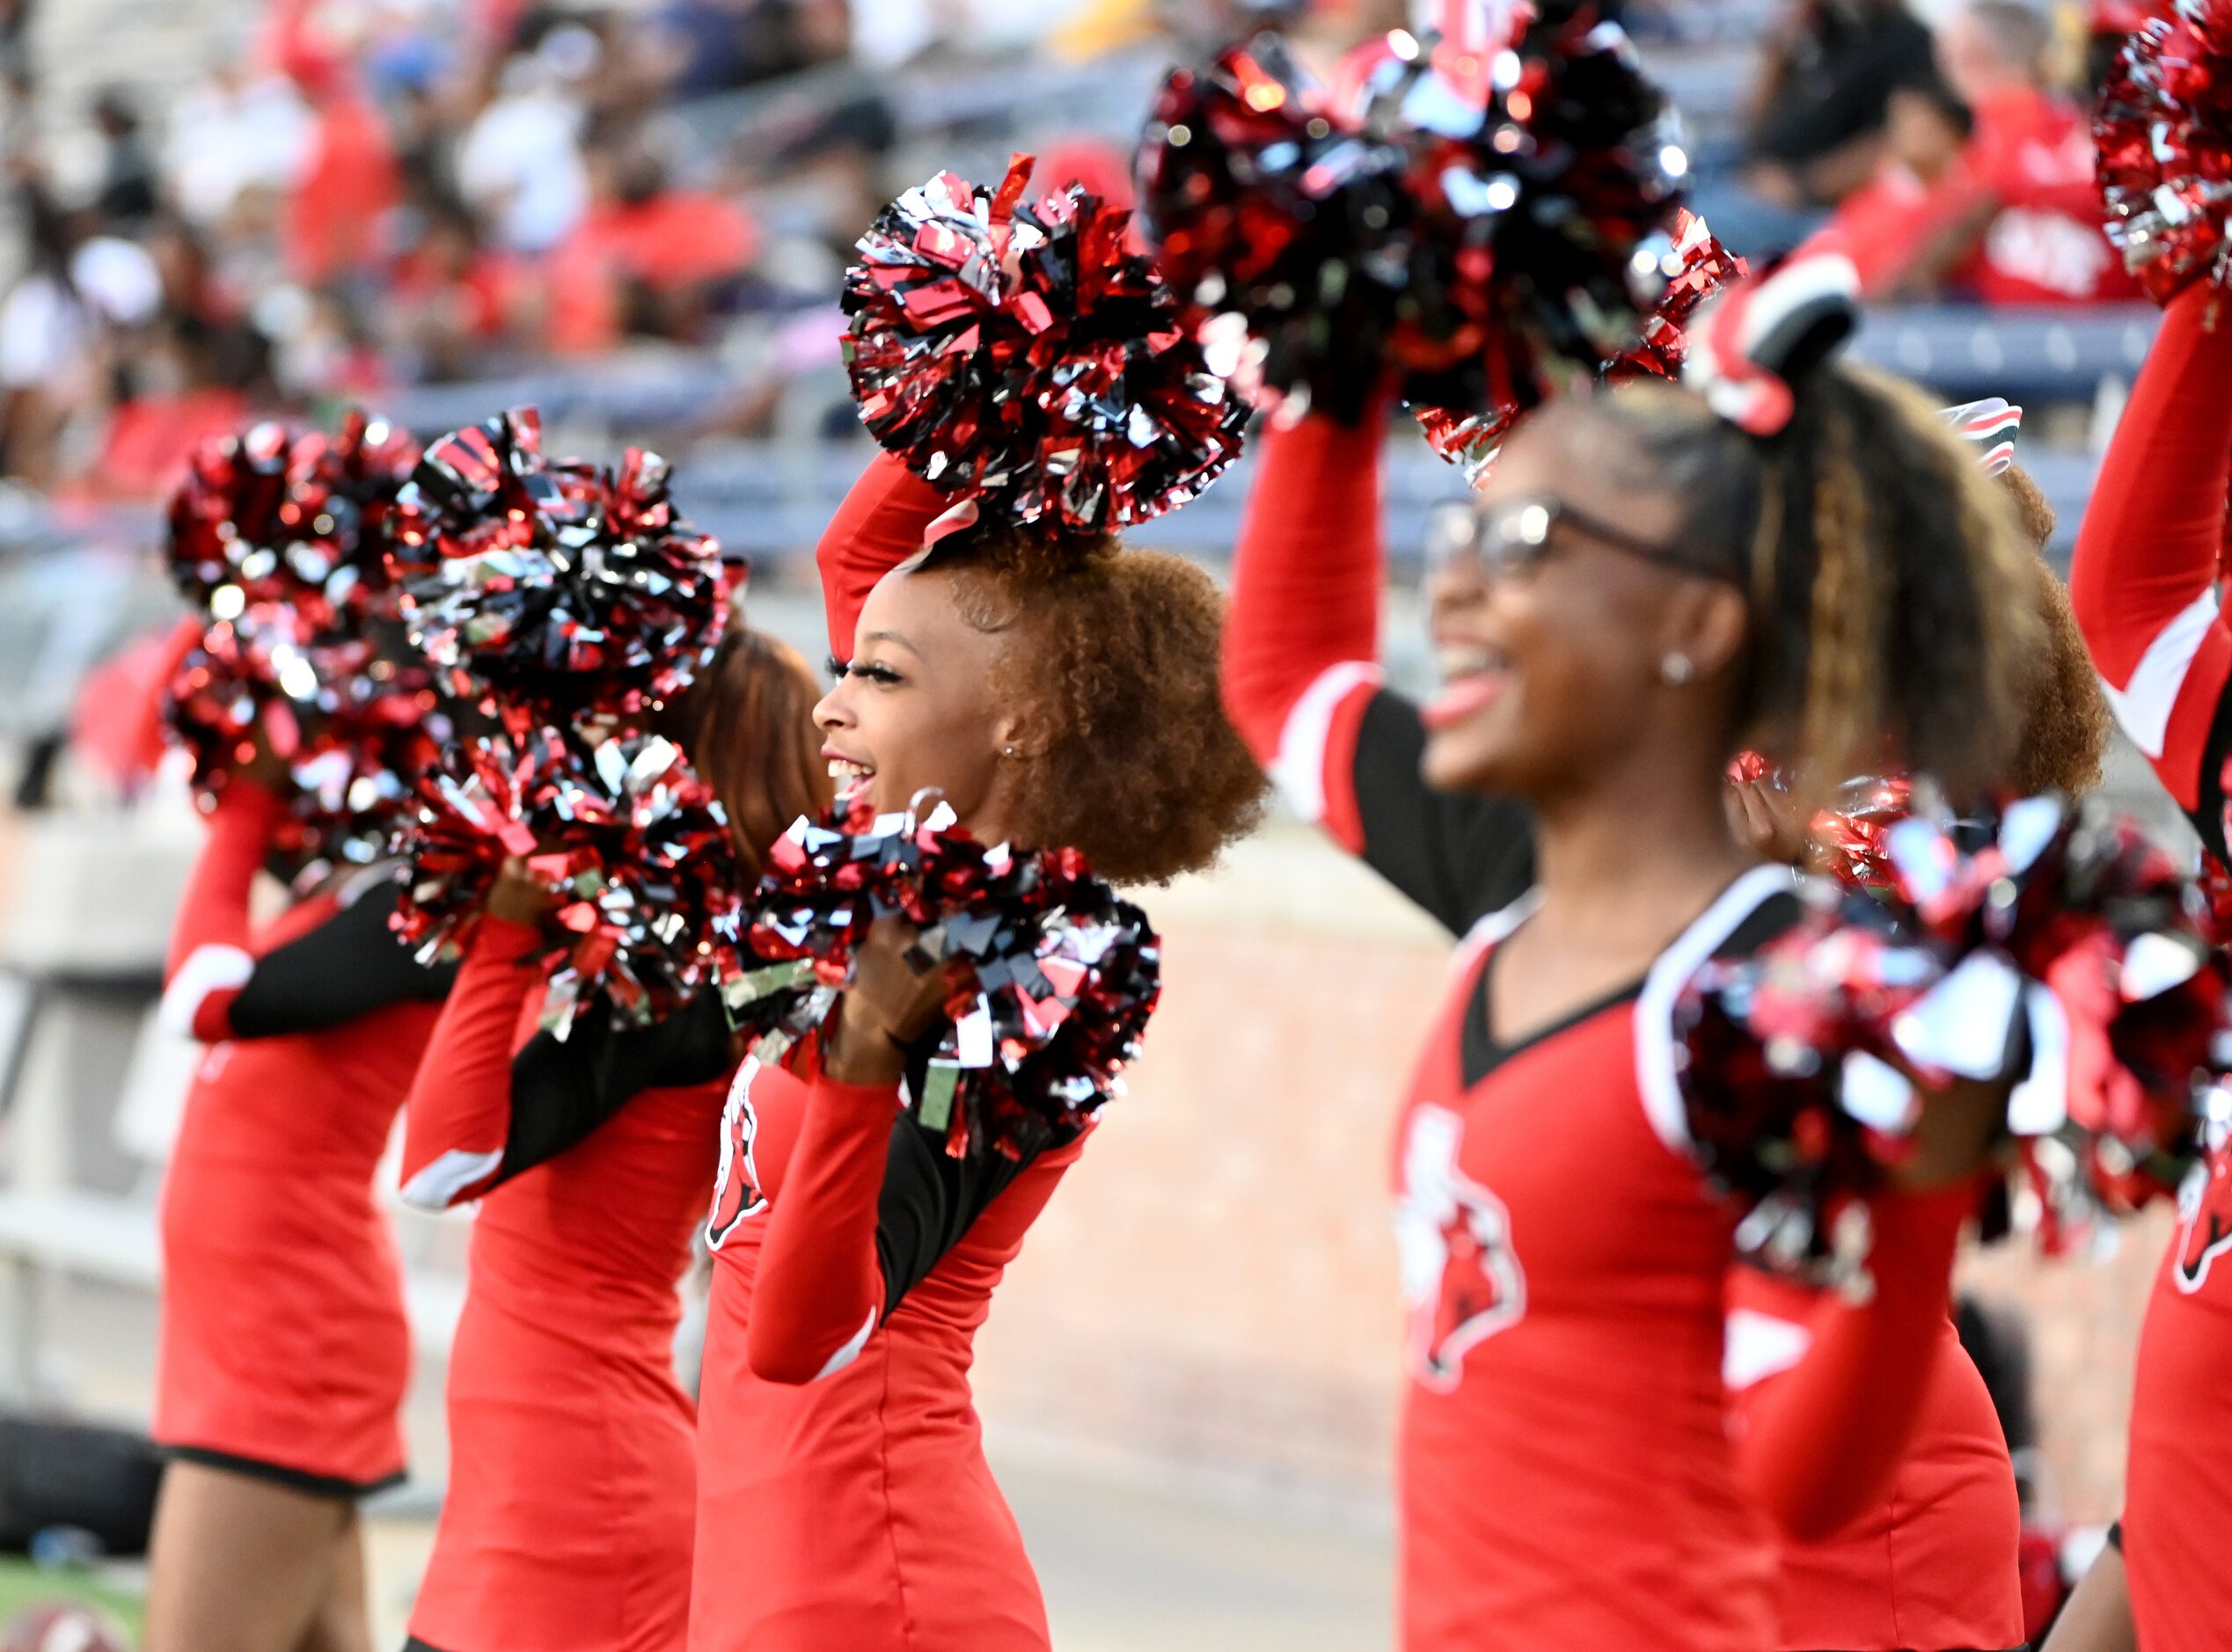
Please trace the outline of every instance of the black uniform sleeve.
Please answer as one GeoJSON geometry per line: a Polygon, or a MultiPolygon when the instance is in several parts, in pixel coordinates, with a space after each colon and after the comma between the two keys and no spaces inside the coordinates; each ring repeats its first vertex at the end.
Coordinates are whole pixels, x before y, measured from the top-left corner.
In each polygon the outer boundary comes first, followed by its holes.
{"type": "Polygon", "coordinates": [[[401,892],[399,881],[387,881],[370,888],[318,927],[260,957],[230,1012],[232,1032],[240,1038],[260,1038],[313,1032],[340,1026],[398,1003],[442,1000],[457,973],[454,965],[422,966],[389,925],[401,892]]]}
{"type": "Polygon", "coordinates": [[[603,999],[584,1006],[566,1040],[540,1032],[518,1051],[512,1061],[513,1100],[501,1164],[491,1186],[554,1159],[588,1137],[640,1092],[714,1083],[732,1066],[727,1022],[716,991],[694,996],[667,1019],[645,1027],[615,1027],[603,999]]]}
{"type": "Polygon", "coordinates": [[[884,1286],[883,1318],[888,1319],[907,1293],[921,1283],[966,1234],[984,1210],[1025,1171],[1044,1145],[1014,1159],[977,1144],[958,1159],[946,1152],[943,1133],[924,1129],[909,1111],[896,1117],[889,1138],[878,1210],[876,1252],[884,1286]]]}
{"type": "Polygon", "coordinates": [[[1358,728],[1353,765],[1353,788],[1364,839],[1363,858],[1375,871],[1453,933],[1462,934],[1481,918],[1510,905],[1531,888],[1536,873],[1532,818],[1518,800],[1443,793],[1428,786],[1420,771],[1426,736],[1414,705],[1383,689],[1371,696],[1358,728]]]}

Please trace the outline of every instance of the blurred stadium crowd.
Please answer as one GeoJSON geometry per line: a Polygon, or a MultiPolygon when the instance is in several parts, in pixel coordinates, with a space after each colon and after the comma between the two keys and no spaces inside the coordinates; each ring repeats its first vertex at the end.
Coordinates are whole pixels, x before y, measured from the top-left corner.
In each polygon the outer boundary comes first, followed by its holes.
{"type": "MultiPolygon", "coordinates": [[[[0,141],[14,234],[0,327],[0,473],[63,498],[151,499],[196,439],[266,410],[316,416],[340,402],[636,357],[677,391],[633,422],[675,445],[718,435],[814,435],[845,427],[831,297],[852,239],[882,201],[937,165],[999,163],[1010,145],[1040,152],[1039,184],[1127,194],[1128,146],[1157,71],[1263,24],[1285,28],[1305,59],[1331,76],[1350,48],[1416,18],[1397,0],[641,0],[637,4],[446,0],[191,0],[209,19],[204,58],[129,82],[52,72],[65,30],[62,0],[0,0],[0,141]]],[[[1826,230],[1846,237],[1880,296],[2070,304],[2130,296],[2096,228],[2082,99],[2102,40],[2144,18],[2144,4],[1908,5],[1902,0],[1632,0],[1614,4],[1689,113],[1706,216],[1738,250],[1766,252],[1826,230]]]]}

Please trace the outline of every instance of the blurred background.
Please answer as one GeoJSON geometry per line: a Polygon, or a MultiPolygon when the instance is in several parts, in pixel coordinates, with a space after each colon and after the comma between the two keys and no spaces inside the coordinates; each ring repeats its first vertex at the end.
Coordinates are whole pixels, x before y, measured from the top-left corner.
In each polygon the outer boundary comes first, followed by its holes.
{"type": "MultiPolygon", "coordinates": [[[[150,1391],[156,1257],[152,1203],[192,1056],[151,1027],[165,935],[199,831],[176,785],[126,795],[68,735],[86,675],[175,611],[155,553],[162,496],[194,442],[263,413],[319,421],[361,403],[430,435],[520,403],[540,406],[549,452],[611,459],[633,442],[669,456],[688,513],[754,561],[753,615],[818,656],[811,544],[869,450],[846,396],[834,296],[852,239],[896,191],[945,167],[991,182],[1019,147],[1040,155],[1036,182],[1128,198],[1131,145],[1160,74],[1260,26],[1281,28],[1317,69],[1412,16],[1400,0],[0,0],[0,1375],[12,1407],[143,1421],[150,1391]]],[[[980,1405],[1066,1648],[1381,1648],[1389,1642],[1387,1477],[1398,1317],[1385,1197],[1387,1114],[1438,985],[1444,941],[1398,901],[1291,822],[1276,823],[1218,874],[1156,896],[1172,986],[1132,1089],[1035,1233],[981,1344],[980,1405]]],[[[2065,559],[2099,452],[2155,327],[2095,227],[2082,99],[2114,40],[2146,5],[1847,0],[1630,0],[1618,13],[1687,116],[1701,209],[1738,251],[1763,254],[1833,228],[1860,252],[1872,303],[1860,352],[1956,401],[2001,394],[2028,408],[2021,455],[2060,511],[2065,559]]],[[[1995,1377],[2031,1497],[2040,1597],[2118,1509],[2133,1339],[2164,1229],[2134,1223],[2116,1254],[2049,1263],[2016,1248],[1964,1263],[1972,1344],[1995,1377]]],[[[411,1484],[377,1505],[376,1599],[384,1641],[398,1639],[443,1484],[442,1358],[458,1292],[465,1223],[399,1216],[421,1346],[411,1484]]],[[[1399,680],[1424,664],[1413,579],[1423,511],[1462,486],[1415,437],[1394,435],[1388,651],[1399,680]]],[[[0,1619],[25,1595],[90,1589],[128,1621],[134,1573],[70,1531],[15,1530],[6,1436],[0,1432],[0,1542],[78,1573],[0,1566],[0,1619]]],[[[1222,565],[1248,486],[1245,468],[1138,537],[1222,565]]],[[[2183,831],[2126,752],[2111,783],[2170,833],[2183,831]]]]}

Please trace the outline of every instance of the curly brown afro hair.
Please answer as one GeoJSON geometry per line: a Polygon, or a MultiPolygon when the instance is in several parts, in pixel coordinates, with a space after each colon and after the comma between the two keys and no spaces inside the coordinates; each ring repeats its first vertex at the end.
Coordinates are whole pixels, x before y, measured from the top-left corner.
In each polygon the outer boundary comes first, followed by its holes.
{"type": "Polygon", "coordinates": [[[1078,848],[1114,882],[1157,883],[1211,866],[1225,845],[1252,830],[1262,816],[1266,782],[1223,710],[1217,679],[1224,601],[1207,574],[1180,557],[1118,547],[1113,537],[1050,537],[1041,530],[990,523],[940,543],[933,566],[962,576],[963,613],[979,629],[1006,633],[997,686],[1026,707],[1031,749],[1013,831],[1019,842],[1078,848]]]}
{"type": "MultiPolygon", "coordinates": [[[[2061,580],[2040,559],[2035,564],[2038,602],[2048,633],[2034,683],[2025,698],[2022,727],[2008,777],[2012,788],[2024,795],[2055,790],[2075,796],[2088,793],[2100,784],[2112,717],[2061,580]]],[[[2056,515],[2032,478],[2016,465],[2004,471],[2000,479],[2015,501],[2024,530],[2042,551],[2052,537],[2056,515]]]]}

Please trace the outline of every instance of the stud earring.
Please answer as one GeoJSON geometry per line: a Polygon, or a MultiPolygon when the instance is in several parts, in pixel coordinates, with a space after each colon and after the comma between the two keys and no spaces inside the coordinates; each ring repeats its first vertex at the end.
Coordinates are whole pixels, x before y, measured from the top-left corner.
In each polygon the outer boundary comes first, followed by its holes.
{"type": "Polygon", "coordinates": [[[1664,657],[1660,668],[1660,675],[1663,681],[1671,685],[1682,685],[1691,681],[1696,673],[1694,663],[1687,654],[1673,651],[1664,657]]]}

